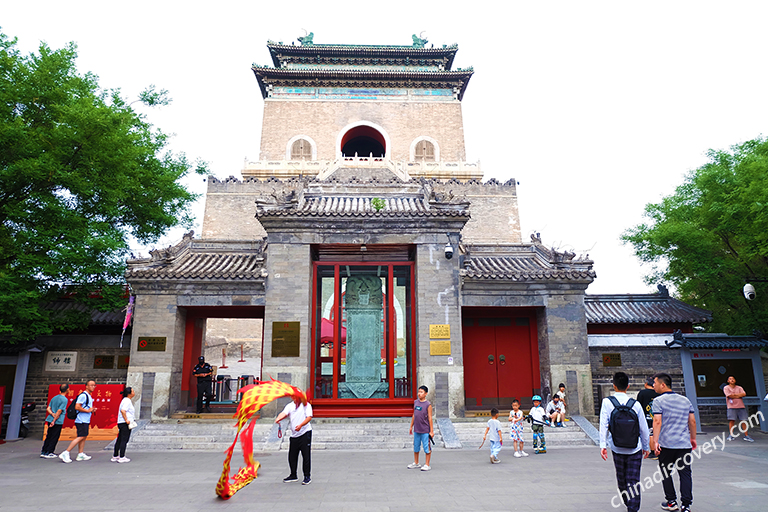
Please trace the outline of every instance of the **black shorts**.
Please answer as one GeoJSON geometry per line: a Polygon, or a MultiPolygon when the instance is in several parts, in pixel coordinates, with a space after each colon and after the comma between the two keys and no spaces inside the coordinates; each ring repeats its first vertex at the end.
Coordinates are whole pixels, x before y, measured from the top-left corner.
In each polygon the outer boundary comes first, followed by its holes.
{"type": "Polygon", "coordinates": [[[77,437],[87,437],[89,433],[89,423],[75,423],[76,429],[77,437]]]}

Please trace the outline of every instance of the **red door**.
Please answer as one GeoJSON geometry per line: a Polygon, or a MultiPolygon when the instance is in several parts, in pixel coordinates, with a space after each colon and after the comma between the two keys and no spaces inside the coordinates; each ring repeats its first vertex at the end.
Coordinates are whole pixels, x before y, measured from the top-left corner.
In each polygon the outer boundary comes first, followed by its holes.
{"type": "Polygon", "coordinates": [[[495,407],[510,408],[512,398],[526,399],[532,396],[538,374],[538,362],[537,345],[529,317],[519,318],[465,318],[463,328],[466,406],[470,409],[495,407]]]}

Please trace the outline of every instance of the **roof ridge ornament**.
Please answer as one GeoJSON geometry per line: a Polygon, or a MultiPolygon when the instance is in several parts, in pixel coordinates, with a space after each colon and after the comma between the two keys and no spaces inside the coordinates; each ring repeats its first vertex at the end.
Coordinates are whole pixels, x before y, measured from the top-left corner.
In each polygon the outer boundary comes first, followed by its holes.
{"type": "Polygon", "coordinates": [[[424,31],[422,31],[418,36],[415,34],[412,35],[413,45],[414,48],[425,48],[425,46],[428,42],[428,40],[424,38],[424,39],[421,38],[421,34],[422,35],[424,31]]]}
{"type": "Polygon", "coordinates": [[[301,46],[312,46],[314,45],[313,41],[314,33],[312,32],[307,33],[306,29],[303,29],[306,35],[298,37],[297,39],[301,44],[301,46]]]}
{"type": "Polygon", "coordinates": [[[182,251],[190,246],[194,235],[194,230],[191,230],[184,234],[181,241],[175,245],[162,249],[157,249],[149,251],[151,261],[157,261],[164,260],[165,262],[169,262],[176,258],[182,251]]]}

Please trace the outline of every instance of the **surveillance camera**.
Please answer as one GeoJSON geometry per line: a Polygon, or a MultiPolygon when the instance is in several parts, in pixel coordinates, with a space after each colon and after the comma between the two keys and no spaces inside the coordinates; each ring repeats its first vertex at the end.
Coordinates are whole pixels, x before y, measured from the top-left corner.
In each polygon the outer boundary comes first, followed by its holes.
{"type": "Polygon", "coordinates": [[[444,248],[444,252],[446,259],[451,259],[453,255],[453,248],[449,242],[444,248]]]}
{"type": "Polygon", "coordinates": [[[743,291],[743,293],[746,299],[749,300],[754,300],[756,296],[755,290],[754,286],[748,283],[744,286],[743,291]]]}

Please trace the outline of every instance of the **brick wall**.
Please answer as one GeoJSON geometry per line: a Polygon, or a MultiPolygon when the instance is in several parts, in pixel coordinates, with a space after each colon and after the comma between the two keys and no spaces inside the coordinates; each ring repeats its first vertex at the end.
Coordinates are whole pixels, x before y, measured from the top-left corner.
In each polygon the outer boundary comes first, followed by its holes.
{"type": "Polygon", "coordinates": [[[644,383],[647,378],[657,373],[662,372],[668,373],[672,379],[672,390],[678,393],[685,394],[683,379],[682,366],[679,350],[671,350],[665,347],[591,347],[589,351],[592,371],[592,378],[595,414],[599,414],[601,394],[599,388],[603,385],[608,385],[612,383],[613,374],[619,371],[626,373],[629,377],[630,382],[629,387],[630,392],[636,392],[644,388],[644,383]],[[602,353],[620,353],[622,366],[604,366],[602,353]]]}
{"type": "Polygon", "coordinates": [[[115,336],[113,347],[86,347],[78,346],[76,339],[68,346],[58,346],[55,350],[77,351],[77,368],[75,372],[49,372],[44,370],[45,353],[31,353],[24,398],[24,403],[35,401],[36,409],[30,414],[30,437],[41,438],[43,429],[42,424],[45,418],[49,385],[72,384],[84,384],[89,380],[94,380],[97,385],[104,384],[126,384],[127,369],[116,369],[118,356],[129,356],[129,349],[126,341],[123,348],[117,348],[119,336],[115,336]],[[93,369],[94,359],[96,355],[114,356],[115,368],[111,369],[93,369]]]}
{"type": "Polygon", "coordinates": [[[390,140],[391,148],[386,148],[394,161],[409,161],[411,144],[417,137],[428,136],[436,140],[440,149],[440,160],[445,161],[465,161],[465,149],[463,131],[463,122],[460,102],[432,102],[426,103],[410,102],[348,101],[291,101],[265,100],[261,145],[261,160],[284,160],[287,143],[293,136],[306,135],[312,138],[317,145],[317,160],[335,160],[337,153],[337,139],[344,128],[353,123],[364,121],[378,125],[385,131],[390,140]]]}

